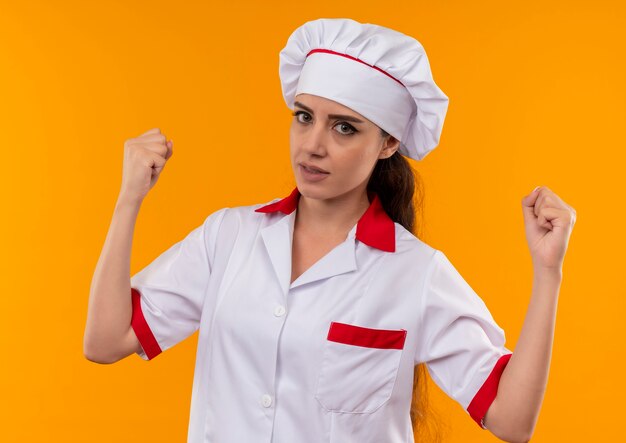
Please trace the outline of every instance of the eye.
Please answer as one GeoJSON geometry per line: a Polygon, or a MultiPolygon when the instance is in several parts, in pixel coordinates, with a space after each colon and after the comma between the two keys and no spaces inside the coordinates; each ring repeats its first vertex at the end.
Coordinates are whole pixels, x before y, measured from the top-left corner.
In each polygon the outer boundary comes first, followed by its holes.
{"type": "Polygon", "coordinates": [[[340,132],[340,134],[345,135],[352,135],[358,132],[355,128],[347,123],[343,122],[341,122],[334,126],[339,126],[347,128],[350,132],[348,133],[340,132]]]}
{"type": "MultiPolygon", "coordinates": [[[[339,134],[348,136],[353,135],[359,131],[349,124],[345,122],[339,122],[335,126],[341,126],[343,129],[343,131],[336,131],[340,133],[339,134]],[[342,132],[346,130],[351,132],[342,132]]],[[[301,123],[306,123],[310,122],[310,114],[304,111],[297,111],[292,113],[293,116],[296,117],[296,120],[301,123]],[[305,116],[306,118],[304,121],[298,117],[305,116]]]]}
{"type": "MultiPolygon", "coordinates": [[[[307,113],[303,111],[296,111],[298,112],[293,112],[292,115],[296,117],[296,120],[302,123],[304,122],[298,117],[301,115],[305,115],[309,117],[311,116],[307,113]]],[[[305,122],[308,122],[308,120],[305,120],[305,122]]]]}

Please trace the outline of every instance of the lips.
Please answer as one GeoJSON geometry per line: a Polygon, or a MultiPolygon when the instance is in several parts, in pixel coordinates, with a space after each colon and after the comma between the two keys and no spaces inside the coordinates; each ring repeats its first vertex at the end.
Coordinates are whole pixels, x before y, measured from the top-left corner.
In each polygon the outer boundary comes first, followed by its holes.
{"type": "Polygon", "coordinates": [[[329,172],[313,165],[302,162],[301,165],[302,166],[307,169],[313,171],[313,172],[324,173],[328,174],[329,172]]]}

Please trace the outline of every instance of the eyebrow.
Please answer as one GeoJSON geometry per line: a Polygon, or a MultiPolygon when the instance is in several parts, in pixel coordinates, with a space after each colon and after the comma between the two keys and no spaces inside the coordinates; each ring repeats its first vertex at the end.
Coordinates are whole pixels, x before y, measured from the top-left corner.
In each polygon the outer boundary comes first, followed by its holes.
{"type": "MultiPolygon", "coordinates": [[[[365,122],[355,117],[349,115],[329,114],[328,117],[330,119],[340,119],[356,123],[363,123],[365,122]]],[[[294,101],[294,106],[297,106],[302,108],[308,112],[312,114],[314,114],[313,110],[310,108],[297,101],[295,103],[294,101]]]]}

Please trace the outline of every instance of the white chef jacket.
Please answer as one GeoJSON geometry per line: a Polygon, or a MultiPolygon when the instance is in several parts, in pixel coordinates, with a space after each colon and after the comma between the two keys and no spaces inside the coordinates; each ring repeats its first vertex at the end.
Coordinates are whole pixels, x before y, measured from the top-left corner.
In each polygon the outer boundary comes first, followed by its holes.
{"type": "Polygon", "coordinates": [[[410,414],[414,366],[424,361],[435,384],[462,406],[479,425],[496,394],[500,376],[512,353],[506,348],[504,331],[497,325],[481,298],[474,292],[441,251],[430,247],[388,216],[375,193],[369,193],[370,205],[343,241],[290,284],[293,229],[300,194],[297,187],[288,196],[263,204],[223,208],[212,213],[183,239],[169,248],[132,278],[132,326],[143,348],[137,355],[148,361],[199,330],[187,443],[240,443],[245,442],[294,443],[414,443],[410,414]]]}

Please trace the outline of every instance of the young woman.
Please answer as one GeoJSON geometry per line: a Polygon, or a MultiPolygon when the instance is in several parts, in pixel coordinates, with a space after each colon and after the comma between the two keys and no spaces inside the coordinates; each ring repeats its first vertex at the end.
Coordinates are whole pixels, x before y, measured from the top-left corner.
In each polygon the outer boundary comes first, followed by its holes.
{"type": "Polygon", "coordinates": [[[130,250],[134,225],[141,202],[172,155],[172,143],[156,128],[126,142],[122,187],[110,230],[93,279],[85,338],[85,356],[99,363],[112,363],[133,353],[148,361],[200,329],[187,440],[194,443],[225,442],[413,442],[416,411],[417,366],[425,365],[434,381],[466,410],[476,423],[507,442],[529,441],[539,412],[547,380],[563,260],[576,212],[547,187],[538,187],[521,201],[534,272],[533,293],[515,354],[505,347],[505,336],[478,295],[468,285],[442,251],[432,248],[413,234],[415,182],[412,169],[404,157],[420,160],[438,144],[448,101],[432,79],[425,52],[417,40],[387,28],[346,19],[320,19],[305,23],[293,33],[280,55],[280,76],[284,99],[294,114],[290,130],[290,153],[296,186],[289,195],[257,205],[223,208],[210,214],[203,223],[129,279],[130,250]]]}

